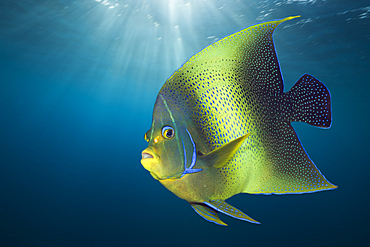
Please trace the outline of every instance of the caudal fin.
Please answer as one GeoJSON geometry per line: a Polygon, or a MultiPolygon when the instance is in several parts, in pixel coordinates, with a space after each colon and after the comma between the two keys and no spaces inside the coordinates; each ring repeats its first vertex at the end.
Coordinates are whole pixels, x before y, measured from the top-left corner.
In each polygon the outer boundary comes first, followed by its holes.
{"type": "Polygon", "coordinates": [[[291,121],[304,122],[317,127],[326,128],[330,128],[331,124],[332,117],[331,112],[331,100],[330,93],[326,86],[321,82],[312,76],[307,74],[305,74],[297,81],[290,91],[285,94],[286,100],[292,103],[292,110],[291,121]]]}

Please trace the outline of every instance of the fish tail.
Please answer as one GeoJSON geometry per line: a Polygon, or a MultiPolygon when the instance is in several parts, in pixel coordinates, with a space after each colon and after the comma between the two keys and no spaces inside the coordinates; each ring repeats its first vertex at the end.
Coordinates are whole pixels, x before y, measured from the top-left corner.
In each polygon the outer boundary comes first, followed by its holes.
{"type": "Polygon", "coordinates": [[[291,110],[290,115],[290,122],[304,122],[317,127],[326,128],[330,128],[332,119],[331,108],[331,98],[330,93],[327,87],[321,82],[309,74],[306,74],[302,76],[288,92],[284,94],[285,102],[289,102],[291,110]]]}

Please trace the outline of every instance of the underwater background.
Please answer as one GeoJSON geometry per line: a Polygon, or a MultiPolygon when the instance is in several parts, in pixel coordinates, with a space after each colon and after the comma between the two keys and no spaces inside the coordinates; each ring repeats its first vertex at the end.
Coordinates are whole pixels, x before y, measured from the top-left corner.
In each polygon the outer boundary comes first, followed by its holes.
{"type": "Polygon", "coordinates": [[[0,246],[368,246],[370,229],[370,201],[368,195],[370,168],[369,126],[370,118],[370,3],[364,0],[273,0],[144,0],[14,1],[0,0],[0,246]],[[331,129],[326,130],[313,127],[303,123],[292,123],[308,154],[329,181],[339,186],[337,190],[299,195],[256,195],[238,194],[227,201],[263,224],[257,225],[220,215],[229,226],[223,227],[207,222],[196,214],[187,202],[178,198],[150,176],[140,163],[141,152],[147,145],[143,138],[145,132],[149,129],[156,95],[167,78],[191,56],[213,42],[252,24],[294,15],[303,16],[281,24],[274,33],[274,40],[287,92],[304,73],[309,73],[324,83],[331,91],[333,120],[331,129]]]}

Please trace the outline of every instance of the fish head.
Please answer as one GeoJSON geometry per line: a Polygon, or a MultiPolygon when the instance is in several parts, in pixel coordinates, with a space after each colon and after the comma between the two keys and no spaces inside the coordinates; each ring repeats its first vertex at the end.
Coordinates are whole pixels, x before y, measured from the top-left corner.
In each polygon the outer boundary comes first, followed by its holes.
{"type": "Polygon", "coordinates": [[[159,95],[157,98],[154,109],[152,123],[151,127],[144,136],[144,139],[148,142],[148,146],[142,153],[141,163],[145,169],[149,171],[155,180],[175,179],[179,179],[186,173],[186,169],[195,164],[195,144],[187,128],[187,122],[181,114],[181,110],[171,108],[167,103],[163,96],[159,95]]]}

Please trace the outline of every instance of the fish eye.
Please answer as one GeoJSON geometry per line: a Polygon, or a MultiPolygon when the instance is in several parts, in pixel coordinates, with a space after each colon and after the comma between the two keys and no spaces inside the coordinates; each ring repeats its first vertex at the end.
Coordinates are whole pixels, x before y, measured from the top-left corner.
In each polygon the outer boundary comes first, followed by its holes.
{"type": "Polygon", "coordinates": [[[162,136],[167,139],[172,139],[174,137],[175,133],[174,129],[172,127],[168,126],[164,126],[162,129],[162,136]]]}

